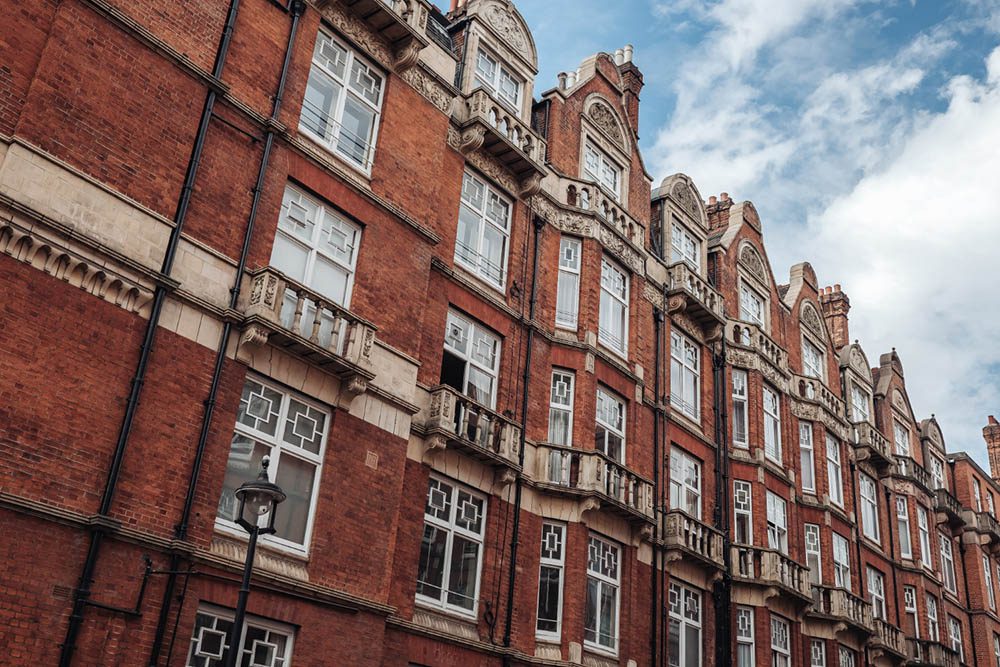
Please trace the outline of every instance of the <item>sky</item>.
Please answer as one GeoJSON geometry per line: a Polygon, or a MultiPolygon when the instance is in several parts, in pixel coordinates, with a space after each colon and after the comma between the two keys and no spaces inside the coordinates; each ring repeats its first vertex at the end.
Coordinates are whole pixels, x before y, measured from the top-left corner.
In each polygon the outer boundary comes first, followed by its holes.
{"type": "Polygon", "coordinates": [[[751,200],[760,214],[769,258],[778,282],[786,282],[790,266],[805,259],[814,266],[821,286],[839,283],[851,300],[850,336],[859,339],[872,365],[895,346],[903,364],[909,396],[918,419],[937,416],[949,451],[967,451],[988,471],[982,428],[989,414],[1000,416],[1000,206],[994,201],[1000,194],[1000,0],[514,0],[530,27],[540,54],[536,93],[555,86],[557,72],[574,69],[587,55],[634,44],[634,61],[645,75],[640,110],[640,148],[655,185],[674,172],[691,175],[704,198],[727,191],[736,201],[751,200]]]}

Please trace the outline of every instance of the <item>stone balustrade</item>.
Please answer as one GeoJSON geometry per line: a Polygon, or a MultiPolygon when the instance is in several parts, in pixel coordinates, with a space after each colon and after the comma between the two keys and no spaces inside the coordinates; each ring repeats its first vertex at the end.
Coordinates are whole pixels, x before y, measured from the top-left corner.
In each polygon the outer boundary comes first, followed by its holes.
{"type": "Polygon", "coordinates": [[[737,545],[732,547],[731,555],[733,571],[733,576],[754,581],[763,585],[779,587],[798,596],[803,600],[812,601],[811,587],[808,577],[809,570],[779,551],[751,546],[737,545]]]}
{"type": "Polygon", "coordinates": [[[836,393],[830,390],[821,379],[795,374],[793,378],[792,386],[802,400],[808,401],[819,405],[832,415],[842,419],[845,415],[845,403],[836,393]]]}
{"type": "Polygon", "coordinates": [[[504,417],[494,410],[475,401],[449,386],[442,385],[432,389],[430,405],[424,426],[430,434],[430,447],[451,445],[462,449],[476,458],[502,466],[513,467],[519,466],[520,426],[511,420],[504,417]],[[434,435],[444,439],[435,441],[434,435]]]}
{"type": "Polygon", "coordinates": [[[675,262],[667,268],[667,289],[668,299],[667,308],[668,312],[684,309],[696,319],[704,324],[721,325],[725,320],[723,299],[717,291],[686,262],[675,262]]]}
{"type": "Polygon", "coordinates": [[[467,154],[476,150],[484,150],[506,166],[521,180],[526,193],[531,194],[540,187],[540,179],[546,171],[545,167],[546,145],[544,139],[512,111],[498,101],[486,89],[478,88],[461,100],[456,116],[463,130],[458,149],[467,154]]]}
{"type": "Polygon", "coordinates": [[[931,491],[931,482],[929,473],[913,459],[911,457],[895,455],[896,465],[895,473],[899,476],[913,481],[921,486],[926,490],[931,491]]]}
{"type": "Polygon", "coordinates": [[[653,487],[651,482],[631,471],[623,465],[596,451],[583,451],[567,447],[559,447],[551,445],[539,445],[537,449],[537,469],[535,475],[536,482],[574,493],[596,497],[601,500],[612,510],[617,510],[627,518],[648,521],[653,520],[653,487]]]}
{"type": "Polygon", "coordinates": [[[639,247],[643,246],[645,233],[643,224],[629,213],[623,204],[595,182],[566,177],[559,177],[557,187],[559,192],[564,194],[566,203],[582,210],[592,211],[607,224],[639,247]]]}
{"type": "Polygon", "coordinates": [[[952,667],[960,667],[961,662],[958,653],[936,641],[925,640],[921,639],[906,638],[906,654],[909,665],[917,666],[952,667]]]}
{"type": "Polygon", "coordinates": [[[934,509],[940,516],[938,522],[946,522],[955,527],[963,526],[966,518],[964,514],[962,506],[954,495],[944,488],[937,488],[934,493],[935,500],[934,509]]]}
{"type": "Polygon", "coordinates": [[[392,63],[398,72],[409,68],[417,63],[421,49],[427,45],[426,28],[429,15],[428,7],[418,0],[316,0],[316,4],[321,10],[329,6],[335,5],[350,13],[363,22],[383,39],[392,51],[392,63]]]}
{"type": "Polygon", "coordinates": [[[861,460],[870,459],[877,467],[886,468],[892,464],[893,460],[888,439],[872,424],[866,421],[854,423],[855,442],[861,460]]]}
{"type": "Polygon", "coordinates": [[[735,345],[753,350],[772,365],[783,372],[788,372],[788,356],[786,351],[781,347],[765,332],[758,325],[740,321],[730,321],[727,326],[728,340],[735,345]]]}
{"type": "Polygon", "coordinates": [[[723,553],[723,543],[722,534],[701,521],[679,510],[674,510],[667,513],[664,519],[663,542],[665,547],[669,550],[677,550],[681,552],[682,557],[691,556],[720,568],[724,566],[723,553]]]}
{"type": "Polygon", "coordinates": [[[900,656],[906,656],[907,652],[905,637],[900,629],[881,619],[874,619],[874,626],[875,629],[874,642],[877,648],[890,651],[900,656]]]}

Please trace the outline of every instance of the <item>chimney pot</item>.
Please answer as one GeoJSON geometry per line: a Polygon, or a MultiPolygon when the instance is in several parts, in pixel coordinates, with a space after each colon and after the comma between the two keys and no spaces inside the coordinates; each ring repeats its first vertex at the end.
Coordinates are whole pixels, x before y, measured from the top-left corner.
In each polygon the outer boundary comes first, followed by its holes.
{"type": "Polygon", "coordinates": [[[634,48],[632,44],[627,44],[624,48],[624,63],[632,63],[634,48]]]}
{"type": "Polygon", "coordinates": [[[709,205],[714,205],[717,203],[717,199],[714,195],[709,197],[709,205]]]}
{"type": "Polygon", "coordinates": [[[841,291],[841,285],[839,284],[835,284],[834,287],[834,291],[839,292],[841,291]]]}
{"type": "Polygon", "coordinates": [[[566,89],[567,76],[568,76],[566,72],[559,72],[557,76],[559,89],[566,89]]]}
{"type": "Polygon", "coordinates": [[[622,65],[624,61],[624,52],[622,48],[618,48],[614,53],[614,61],[616,65],[622,65]]]}

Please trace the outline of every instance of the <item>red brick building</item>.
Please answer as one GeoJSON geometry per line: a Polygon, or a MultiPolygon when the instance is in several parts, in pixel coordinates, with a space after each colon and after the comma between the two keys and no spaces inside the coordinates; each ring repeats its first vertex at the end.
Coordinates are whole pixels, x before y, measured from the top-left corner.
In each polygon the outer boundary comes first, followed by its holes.
{"type": "MultiPolygon", "coordinates": [[[[5,527],[0,570],[0,648],[10,665],[217,665],[238,644],[243,665],[808,665],[996,664],[1000,657],[1000,525],[994,515],[1000,487],[965,454],[947,454],[939,427],[911,413],[900,358],[891,351],[874,368],[848,332],[849,301],[839,288],[823,288],[805,262],[781,285],[766,258],[762,223],[751,203],[701,196],[691,179],[678,173],[654,187],[636,145],[642,77],[629,47],[589,57],[553,84],[535,84],[538,57],[530,29],[508,0],[467,0],[443,14],[425,0],[147,0],[43,0],[12,5],[0,21],[0,331],[0,513],[5,527]],[[256,476],[266,455],[269,475],[289,496],[276,512],[276,534],[261,538],[243,638],[232,632],[233,612],[248,540],[235,518],[235,488],[256,476]]],[[[983,433],[1000,474],[1000,428],[993,419],[983,433]]]]}

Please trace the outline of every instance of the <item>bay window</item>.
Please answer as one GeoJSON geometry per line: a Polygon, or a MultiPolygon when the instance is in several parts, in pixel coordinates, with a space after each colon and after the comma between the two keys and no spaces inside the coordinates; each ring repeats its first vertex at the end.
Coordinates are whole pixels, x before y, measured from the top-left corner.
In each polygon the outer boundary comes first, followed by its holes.
{"type": "Polygon", "coordinates": [[[471,399],[491,409],[495,408],[497,383],[499,369],[500,341],[498,337],[480,324],[454,311],[448,311],[441,371],[441,383],[450,386],[471,399]]]}
{"type": "Polygon", "coordinates": [[[548,442],[555,445],[572,446],[574,395],[574,386],[575,376],[571,371],[553,370],[551,381],[548,432],[548,442]]]}

